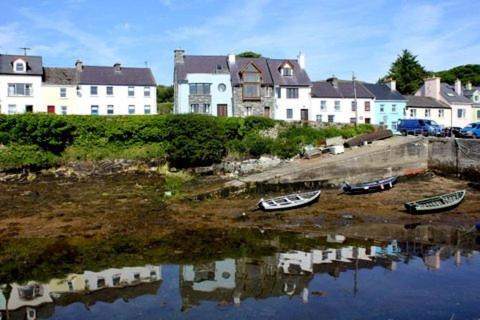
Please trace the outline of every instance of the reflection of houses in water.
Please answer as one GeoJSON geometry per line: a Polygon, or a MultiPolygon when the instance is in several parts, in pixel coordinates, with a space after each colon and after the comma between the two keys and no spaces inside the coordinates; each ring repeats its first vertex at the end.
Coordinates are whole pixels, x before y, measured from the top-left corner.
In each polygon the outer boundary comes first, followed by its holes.
{"type": "Polygon", "coordinates": [[[147,294],[156,294],[161,284],[161,266],[154,266],[148,265],[144,267],[130,267],[115,269],[109,269],[98,272],[86,271],[82,274],[71,274],[63,279],[53,279],[47,284],[42,284],[31,282],[26,285],[13,284],[6,308],[9,315],[8,319],[32,319],[47,318],[54,314],[54,300],[56,305],[68,305],[77,302],[83,302],[87,308],[98,301],[113,302],[120,298],[127,299],[147,294]],[[83,293],[90,291],[87,295],[83,293]]]}
{"type": "Polygon", "coordinates": [[[183,281],[192,283],[193,289],[197,291],[210,292],[214,291],[217,289],[235,289],[235,280],[236,264],[234,259],[224,259],[226,260],[194,265],[189,265],[182,267],[182,271],[183,281]]]}

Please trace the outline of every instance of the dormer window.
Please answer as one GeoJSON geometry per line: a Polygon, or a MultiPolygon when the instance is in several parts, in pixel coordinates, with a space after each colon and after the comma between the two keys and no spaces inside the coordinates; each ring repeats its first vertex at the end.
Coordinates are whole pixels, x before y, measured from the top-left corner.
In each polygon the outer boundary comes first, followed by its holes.
{"type": "Polygon", "coordinates": [[[26,62],[21,59],[17,59],[14,63],[14,72],[23,73],[27,72],[26,71],[26,62]]]}
{"type": "Polygon", "coordinates": [[[282,75],[285,76],[291,76],[293,75],[293,71],[291,67],[285,66],[286,67],[282,68],[282,75]]]}
{"type": "Polygon", "coordinates": [[[244,70],[241,74],[243,82],[243,99],[259,99],[260,97],[261,78],[261,74],[258,68],[251,63],[244,69],[244,70]]]}

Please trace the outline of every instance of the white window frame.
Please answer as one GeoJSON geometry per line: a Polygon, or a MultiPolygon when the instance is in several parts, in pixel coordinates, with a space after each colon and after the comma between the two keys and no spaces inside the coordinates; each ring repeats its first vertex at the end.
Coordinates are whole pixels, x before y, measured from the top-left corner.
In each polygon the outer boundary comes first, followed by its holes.
{"type": "Polygon", "coordinates": [[[32,97],[33,95],[33,87],[31,83],[8,83],[7,92],[8,96],[11,97],[32,97]],[[18,88],[23,87],[23,94],[19,94],[20,89],[18,88]],[[13,87],[13,92],[12,90],[13,87]]]}
{"type": "Polygon", "coordinates": [[[149,105],[144,105],[144,114],[147,115],[151,114],[151,106],[149,105]],[[148,109],[148,113],[147,111],[148,109]]]}
{"type": "Polygon", "coordinates": [[[339,112],[340,110],[341,112],[341,101],[339,100],[335,100],[334,105],[334,110],[339,112]]]}
{"type": "Polygon", "coordinates": [[[63,105],[64,106],[60,106],[60,111],[62,115],[67,115],[67,106],[63,105]]]}
{"type": "Polygon", "coordinates": [[[444,118],[444,110],[443,109],[439,109],[438,112],[438,117],[440,118],[444,118]]]}
{"type": "Polygon", "coordinates": [[[9,104],[8,107],[8,114],[16,114],[17,112],[17,108],[16,104],[9,104]]]}
{"type": "Polygon", "coordinates": [[[460,109],[457,109],[457,118],[460,119],[465,119],[466,115],[466,109],[462,108],[458,108],[460,109]]]}
{"type": "Polygon", "coordinates": [[[99,106],[97,105],[91,105],[90,112],[91,115],[99,115],[99,106]],[[96,110],[96,112],[93,111],[96,110]]]}
{"type": "Polygon", "coordinates": [[[65,87],[61,87],[60,90],[60,98],[67,98],[67,88],[65,87]]]}
{"type": "Polygon", "coordinates": [[[135,97],[135,87],[133,86],[128,86],[128,97],[135,97]]]}
{"type": "Polygon", "coordinates": [[[14,61],[13,69],[15,73],[26,73],[26,63],[25,61],[21,59],[18,59],[14,61]],[[22,66],[22,70],[17,70],[17,67],[21,65],[22,66]]]}
{"type": "Polygon", "coordinates": [[[98,86],[90,86],[90,96],[98,96],[98,86]],[[94,92],[95,90],[95,94],[94,92]]]}
{"type": "Polygon", "coordinates": [[[431,117],[431,113],[430,109],[426,108],[425,111],[425,118],[430,118],[431,117]]]}
{"type": "Polygon", "coordinates": [[[322,111],[326,111],[327,109],[327,101],[325,100],[321,100],[320,103],[320,110],[322,111]]]}
{"type": "Polygon", "coordinates": [[[396,113],[397,112],[397,108],[396,110],[397,106],[396,104],[392,104],[392,113],[396,113]]]}
{"type": "Polygon", "coordinates": [[[114,87],[112,86],[106,86],[106,95],[111,97],[112,96],[114,95],[114,87]],[[109,93],[109,88],[111,88],[111,93],[109,93]]]}
{"type": "Polygon", "coordinates": [[[322,123],[323,118],[321,114],[317,114],[316,117],[316,122],[318,123],[322,123]]]}
{"type": "Polygon", "coordinates": [[[293,108],[287,108],[286,111],[286,118],[289,119],[293,119],[293,108]]]}
{"type": "Polygon", "coordinates": [[[286,88],[286,98],[289,99],[299,99],[299,88],[286,88]]]}
{"type": "Polygon", "coordinates": [[[379,112],[382,113],[386,112],[385,111],[385,105],[384,104],[380,104],[379,108],[379,112]]]}
{"type": "Polygon", "coordinates": [[[151,95],[151,90],[149,86],[145,86],[144,89],[144,97],[150,97],[151,95]]]}
{"type": "Polygon", "coordinates": [[[114,105],[107,105],[107,115],[114,115],[114,105]]]}
{"type": "Polygon", "coordinates": [[[135,114],[135,105],[129,105],[128,108],[128,114],[131,115],[135,114]]]}
{"type": "Polygon", "coordinates": [[[246,111],[246,116],[251,116],[252,114],[252,108],[251,106],[247,106],[245,107],[246,111]]]}

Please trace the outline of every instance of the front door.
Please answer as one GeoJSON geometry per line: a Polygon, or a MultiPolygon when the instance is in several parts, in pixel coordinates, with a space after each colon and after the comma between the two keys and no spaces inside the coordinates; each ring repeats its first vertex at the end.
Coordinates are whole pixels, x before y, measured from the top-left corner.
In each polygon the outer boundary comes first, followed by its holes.
{"type": "Polygon", "coordinates": [[[227,112],[227,105],[225,104],[218,104],[217,107],[217,116],[220,117],[226,117],[228,115],[227,112]]]}
{"type": "Polygon", "coordinates": [[[268,106],[264,107],[264,117],[266,117],[270,118],[271,116],[270,108],[271,107],[268,106]]]}
{"type": "Polygon", "coordinates": [[[301,109],[301,119],[302,121],[306,121],[310,120],[308,118],[308,109],[301,109]]]}
{"type": "Polygon", "coordinates": [[[55,106],[51,105],[50,104],[47,108],[47,112],[50,113],[55,113],[55,106]]]}

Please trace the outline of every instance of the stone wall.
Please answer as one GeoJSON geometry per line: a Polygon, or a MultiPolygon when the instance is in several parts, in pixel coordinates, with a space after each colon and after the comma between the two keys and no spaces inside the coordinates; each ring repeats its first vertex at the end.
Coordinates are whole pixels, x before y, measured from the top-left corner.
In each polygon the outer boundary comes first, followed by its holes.
{"type": "Polygon", "coordinates": [[[243,96],[242,87],[234,87],[233,90],[234,116],[238,116],[243,117],[247,116],[246,107],[251,107],[252,111],[251,115],[260,116],[264,116],[264,107],[270,107],[270,114],[271,118],[274,118],[274,109],[275,103],[273,91],[273,87],[261,87],[261,97],[259,101],[243,100],[243,96]],[[270,91],[267,97],[267,91],[270,91]]]}
{"type": "Polygon", "coordinates": [[[437,173],[444,174],[454,174],[466,179],[476,180],[480,179],[480,140],[468,139],[431,138],[429,141],[429,156],[428,161],[429,169],[437,173]]]}

